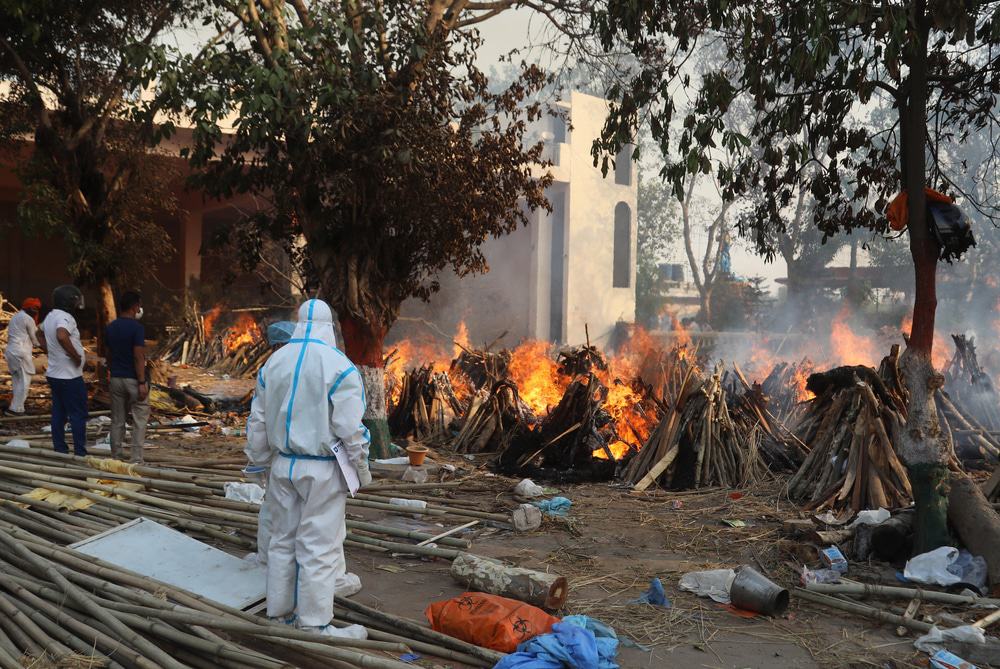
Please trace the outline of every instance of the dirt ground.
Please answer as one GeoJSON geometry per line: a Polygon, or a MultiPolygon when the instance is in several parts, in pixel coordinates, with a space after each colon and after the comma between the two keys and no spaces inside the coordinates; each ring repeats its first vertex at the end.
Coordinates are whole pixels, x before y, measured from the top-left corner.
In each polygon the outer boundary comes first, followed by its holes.
{"type": "MultiPolygon", "coordinates": [[[[786,587],[795,586],[801,563],[818,566],[816,549],[780,536],[781,520],[801,516],[796,506],[781,498],[781,481],[771,480],[752,491],[707,490],[634,494],[607,484],[558,486],[553,490],[574,502],[567,518],[548,518],[539,531],[523,534],[478,525],[464,536],[473,540],[472,553],[500,558],[521,566],[560,573],[569,579],[571,590],[564,614],[587,614],[611,626],[634,646],[621,648],[618,659],[623,668],[680,666],[740,668],[815,667],[927,667],[927,657],[913,650],[912,636],[898,637],[890,625],[878,624],[793,599],[788,613],[779,619],[751,618],[678,589],[678,578],[687,571],[752,565],[786,587]],[[658,608],[633,602],[656,576],[663,581],[671,608],[658,608]],[[729,527],[726,520],[743,520],[744,527],[729,527]]],[[[357,597],[362,603],[417,620],[424,620],[423,611],[429,603],[459,595],[464,590],[449,577],[447,561],[401,557],[347,547],[349,566],[363,579],[364,589],[357,597]]],[[[508,493],[516,481],[495,476],[475,463],[441,454],[439,459],[457,464],[470,478],[467,486],[437,494],[471,504],[480,510],[504,512],[517,504],[508,493]]],[[[239,455],[243,439],[218,435],[152,434],[145,454],[153,461],[182,455],[202,459],[239,455]]],[[[227,380],[195,370],[177,370],[178,381],[212,394],[238,396],[250,386],[247,380],[227,380]]],[[[372,519],[414,529],[439,529],[431,522],[349,506],[350,517],[372,519]]],[[[851,577],[863,581],[891,580],[891,569],[851,565],[851,577]]],[[[27,408],[37,413],[46,408],[47,389],[38,375],[27,408]]],[[[0,367],[0,395],[4,379],[6,370],[0,367]]],[[[462,523],[448,520],[443,528],[462,523]]],[[[156,416],[165,423],[172,416],[156,416]]]]}

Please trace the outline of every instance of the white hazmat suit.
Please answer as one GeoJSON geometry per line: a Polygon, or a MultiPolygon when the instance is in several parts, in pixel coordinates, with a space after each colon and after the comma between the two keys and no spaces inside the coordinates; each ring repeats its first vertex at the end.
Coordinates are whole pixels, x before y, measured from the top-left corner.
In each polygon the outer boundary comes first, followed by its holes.
{"type": "Polygon", "coordinates": [[[33,359],[33,348],[39,345],[36,333],[37,325],[33,317],[25,311],[21,310],[11,318],[7,328],[8,340],[5,350],[5,356],[12,379],[12,400],[9,408],[11,412],[22,413],[25,409],[25,405],[32,377],[36,372],[33,359]]]}
{"type": "Polygon", "coordinates": [[[305,628],[326,628],[333,616],[333,599],[339,577],[346,575],[344,552],[346,496],[371,480],[367,465],[369,435],[361,420],[366,406],[362,377],[343,353],[337,349],[330,307],[320,300],[309,300],[300,307],[299,319],[291,339],[266,362],[259,375],[247,427],[247,455],[252,466],[270,466],[266,505],[272,531],[267,552],[267,615],[277,618],[295,618],[298,625],[305,628]]]}

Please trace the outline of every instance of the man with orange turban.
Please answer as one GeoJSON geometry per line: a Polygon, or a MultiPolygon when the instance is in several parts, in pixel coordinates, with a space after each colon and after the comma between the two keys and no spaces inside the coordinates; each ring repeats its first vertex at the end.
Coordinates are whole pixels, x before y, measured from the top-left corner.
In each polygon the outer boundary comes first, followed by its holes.
{"type": "Polygon", "coordinates": [[[37,321],[42,302],[38,298],[30,297],[23,301],[22,308],[10,321],[7,328],[8,338],[5,355],[12,381],[13,396],[7,413],[15,415],[23,415],[25,410],[24,406],[32,378],[35,372],[33,357],[33,349],[39,345],[37,337],[37,321]]]}

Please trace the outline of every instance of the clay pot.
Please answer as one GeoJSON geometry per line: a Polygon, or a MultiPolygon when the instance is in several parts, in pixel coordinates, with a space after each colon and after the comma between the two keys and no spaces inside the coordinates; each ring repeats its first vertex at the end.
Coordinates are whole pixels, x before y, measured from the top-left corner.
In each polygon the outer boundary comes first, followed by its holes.
{"type": "Polygon", "coordinates": [[[415,467],[422,466],[429,450],[427,447],[418,445],[411,445],[406,447],[406,451],[408,456],[410,465],[415,467]]]}

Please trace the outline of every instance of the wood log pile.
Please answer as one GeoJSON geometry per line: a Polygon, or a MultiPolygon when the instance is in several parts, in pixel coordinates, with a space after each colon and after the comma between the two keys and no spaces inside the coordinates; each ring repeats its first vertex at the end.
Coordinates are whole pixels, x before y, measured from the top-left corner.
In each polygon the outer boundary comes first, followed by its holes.
{"type": "Polygon", "coordinates": [[[12,317],[18,312],[18,308],[7,300],[0,293],[0,350],[6,347],[7,341],[7,327],[12,317]]]}
{"type": "Polygon", "coordinates": [[[620,441],[613,418],[603,407],[609,390],[591,373],[575,379],[570,383],[561,400],[534,429],[525,429],[522,425],[508,441],[497,462],[499,470],[509,475],[536,477],[569,482],[587,480],[610,480],[615,473],[616,461],[609,446],[620,441]],[[604,458],[594,456],[599,451],[605,454],[604,458]]]}
{"type": "Polygon", "coordinates": [[[790,498],[807,503],[809,509],[859,512],[865,509],[896,508],[908,505],[913,495],[905,468],[895,453],[894,438],[905,426],[905,392],[901,384],[898,369],[899,345],[883,361],[879,372],[864,366],[842,367],[809,376],[807,387],[817,395],[809,404],[808,410],[792,431],[811,450],[802,465],[789,482],[787,487],[790,498]]]}
{"type": "Polygon", "coordinates": [[[945,392],[939,392],[937,398],[938,410],[944,427],[951,432],[957,455],[964,461],[981,460],[996,463],[1000,454],[1000,394],[996,390],[992,381],[979,364],[974,339],[963,335],[951,335],[957,351],[944,371],[946,379],[945,392]]]}
{"type": "Polygon", "coordinates": [[[217,373],[235,376],[251,376],[256,374],[270,355],[271,349],[265,337],[261,336],[258,328],[256,337],[229,348],[226,343],[226,332],[223,328],[216,332],[210,327],[206,327],[206,317],[200,312],[196,303],[192,303],[186,310],[184,324],[181,330],[166,339],[160,347],[156,355],[162,362],[196,366],[212,370],[217,373]]]}
{"type": "Polygon", "coordinates": [[[768,375],[760,384],[763,393],[768,399],[768,409],[775,418],[785,424],[794,421],[803,407],[802,387],[807,376],[815,370],[813,365],[807,358],[797,363],[781,362],[774,365],[768,375]]]}
{"type": "Polygon", "coordinates": [[[625,466],[621,478],[640,492],[655,483],[673,489],[683,489],[707,486],[744,487],[767,475],[770,463],[776,467],[790,464],[789,455],[777,446],[784,441],[776,432],[766,412],[766,401],[759,387],[750,386],[737,368],[735,372],[745,391],[733,397],[723,381],[725,374],[720,364],[709,378],[705,378],[692,370],[687,376],[674,403],[637,455],[625,466]]]}
{"type": "MultiPolygon", "coordinates": [[[[369,628],[367,641],[334,639],[274,623],[89,556],[84,557],[67,546],[141,516],[239,553],[254,550],[259,506],[224,498],[225,482],[238,480],[244,458],[206,462],[168,459],[142,466],[95,458],[56,454],[47,448],[0,447],[0,615],[0,667],[42,666],[139,668],[234,667],[342,666],[399,669],[409,666],[395,658],[412,651],[442,663],[492,667],[500,654],[432,631],[402,618],[338,597],[334,625],[361,624],[369,628]],[[76,505],[73,512],[29,493],[40,487],[92,505],[76,505]]],[[[469,547],[469,541],[444,534],[436,536],[373,522],[348,520],[347,549],[455,559],[469,547]]],[[[397,510],[388,500],[413,491],[429,502],[425,513],[450,522],[508,521],[504,515],[479,511],[461,501],[435,497],[431,491],[467,483],[373,485],[348,502],[352,507],[397,510]]]]}
{"type": "Polygon", "coordinates": [[[536,420],[530,408],[520,398],[516,385],[508,380],[499,380],[488,390],[478,390],[473,396],[460,430],[453,443],[454,450],[459,453],[478,453],[502,451],[517,432],[527,430],[536,420]]]}
{"type": "Polygon", "coordinates": [[[459,400],[447,371],[435,372],[433,365],[427,365],[420,368],[411,370],[403,376],[399,398],[388,416],[389,427],[393,435],[400,438],[411,437],[419,441],[431,441],[446,438],[450,433],[451,427],[456,418],[463,414],[467,403],[459,400]]]}

